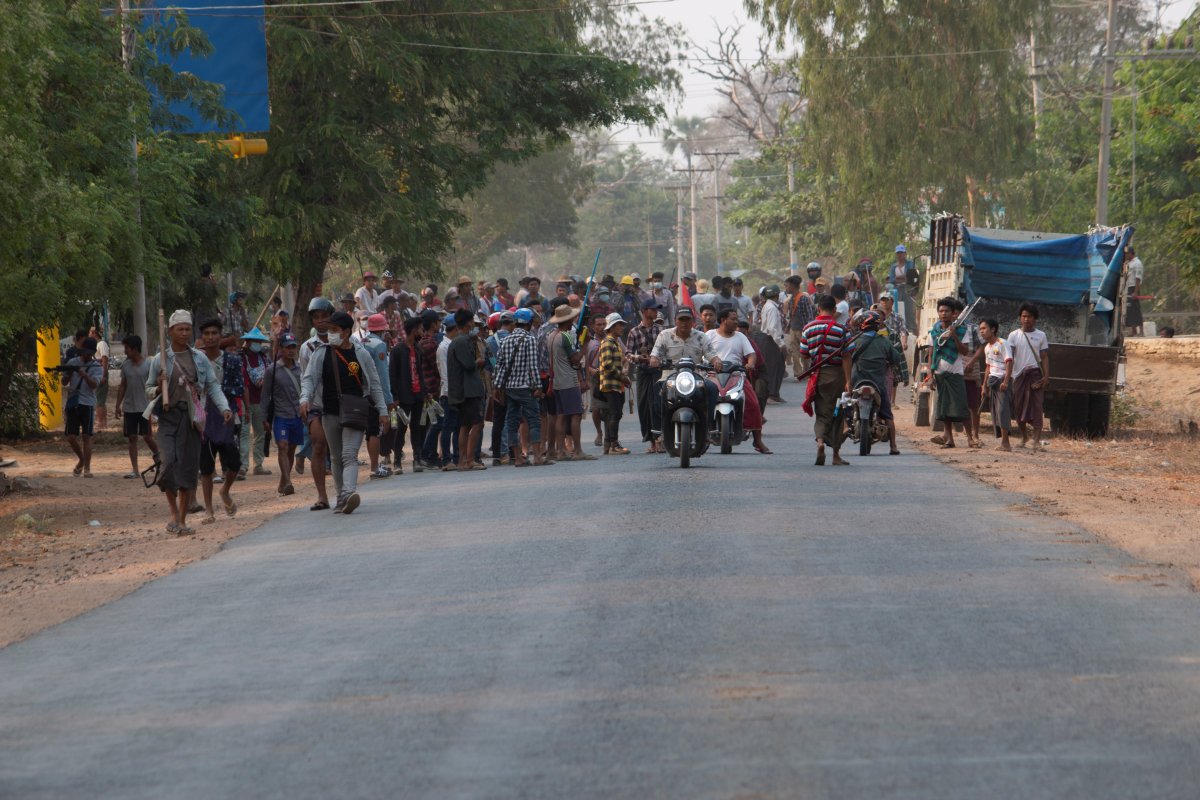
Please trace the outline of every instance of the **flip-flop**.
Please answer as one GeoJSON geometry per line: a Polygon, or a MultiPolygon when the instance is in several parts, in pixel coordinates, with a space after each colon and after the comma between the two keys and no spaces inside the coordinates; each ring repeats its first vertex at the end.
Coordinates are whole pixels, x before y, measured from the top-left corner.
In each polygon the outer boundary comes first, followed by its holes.
{"type": "Polygon", "coordinates": [[[189,526],[185,525],[178,528],[176,533],[180,536],[193,535],[196,533],[195,529],[189,526]]]}
{"type": "Polygon", "coordinates": [[[769,448],[765,446],[761,447],[757,446],[754,446],[754,449],[758,452],[765,455],[770,455],[774,453],[769,448]]]}
{"type": "Polygon", "coordinates": [[[889,455],[900,455],[901,453],[902,452],[897,449],[892,449],[894,450],[890,450],[889,455]]]}
{"type": "Polygon", "coordinates": [[[280,496],[286,496],[293,495],[295,492],[294,486],[292,484],[288,484],[279,492],[280,496]]]}
{"type": "Polygon", "coordinates": [[[171,534],[177,534],[180,529],[180,525],[176,522],[172,522],[167,524],[166,531],[171,534]]]}
{"type": "Polygon", "coordinates": [[[72,472],[74,476],[78,477],[82,475],[83,471],[83,467],[82,464],[77,464],[72,472]]]}
{"type": "Polygon", "coordinates": [[[326,510],[330,509],[330,504],[326,501],[321,500],[315,503],[310,507],[310,511],[319,511],[326,510]]]}
{"type": "Polygon", "coordinates": [[[956,444],[945,442],[940,445],[940,449],[956,449],[956,444]]]}
{"type": "Polygon", "coordinates": [[[230,517],[234,517],[236,515],[238,508],[235,502],[228,502],[222,501],[224,506],[225,513],[230,517]]]}
{"type": "Polygon", "coordinates": [[[848,466],[852,464],[845,460],[840,458],[840,456],[835,456],[832,462],[834,466],[848,466]]]}
{"type": "Polygon", "coordinates": [[[209,515],[201,518],[201,524],[211,524],[215,523],[216,519],[214,515],[209,515]]]}
{"type": "Polygon", "coordinates": [[[133,472],[123,475],[124,479],[136,479],[139,477],[139,473],[135,472],[133,472]]]}

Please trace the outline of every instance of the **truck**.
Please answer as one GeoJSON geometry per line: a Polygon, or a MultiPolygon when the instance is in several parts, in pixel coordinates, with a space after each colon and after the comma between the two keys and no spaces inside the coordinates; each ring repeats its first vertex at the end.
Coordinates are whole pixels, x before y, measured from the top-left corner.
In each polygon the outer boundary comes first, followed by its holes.
{"type": "MultiPolygon", "coordinates": [[[[967,305],[979,301],[968,324],[987,318],[997,319],[1003,336],[1019,326],[1019,306],[1028,302],[1039,307],[1039,326],[1050,340],[1050,378],[1045,394],[1045,414],[1051,430],[1063,435],[1101,437],[1108,433],[1112,397],[1124,383],[1123,321],[1126,295],[1124,253],[1134,233],[1133,226],[1097,227],[1084,234],[1071,234],[968,227],[960,215],[946,214],[931,219],[929,230],[930,259],[923,280],[916,332],[920,335],[913,376],[928,368],[929,351],[928,332],[937,320],[937,300],[953,295],[967,305]]],[[[929,398],[917,395],[918,424],[927,424],[928,412],[921,413],[929,398]]]]}

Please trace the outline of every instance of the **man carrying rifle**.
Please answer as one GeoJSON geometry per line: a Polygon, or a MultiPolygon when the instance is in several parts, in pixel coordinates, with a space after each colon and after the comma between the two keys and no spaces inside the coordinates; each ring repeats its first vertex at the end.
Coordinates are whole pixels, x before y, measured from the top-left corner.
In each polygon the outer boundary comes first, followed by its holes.
{"type": "Polygon", "coordinates": [[[842,438],[840,426],[835,418],[838,400],[844,391],[849,391],[852,365],[850,357],[855,347],[847,329],[836,321],[837,302],[832,295],[819,295],[816,303],[819,314],[803,331],[797,345],[800,355],[811,366],[805,367],[809,375],[803,408],[806,414],[815,416],[814,433],[817,444],[816,466],[823,466],[826,459],[825,448],[828,443],[833,447],[833,465],[849,465],[839,454],[842,438]]]}

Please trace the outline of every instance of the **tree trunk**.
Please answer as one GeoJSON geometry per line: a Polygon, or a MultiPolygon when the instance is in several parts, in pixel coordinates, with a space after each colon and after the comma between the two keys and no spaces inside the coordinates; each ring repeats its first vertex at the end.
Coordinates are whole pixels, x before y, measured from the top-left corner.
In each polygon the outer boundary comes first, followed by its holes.
{"type": "Polygon", "coordinates": [[[321,294],[324,274],[331,245],[312,247],[302,254],[299,272],[293,279],[295,284],[296,298],[295,312],[292,322],[292,330],[298,341],[303,342],[309,338],[309,332],[312,327],[308,312],[308,307],[311,300],[321,294]]]}
{"type": "Polygon", "coordinates": [[[973,176],[967,175],[966,180],[968,207],[968,224],[971,228],[976,226],[976,203],[978,188],[977,183],[973,176]]]}

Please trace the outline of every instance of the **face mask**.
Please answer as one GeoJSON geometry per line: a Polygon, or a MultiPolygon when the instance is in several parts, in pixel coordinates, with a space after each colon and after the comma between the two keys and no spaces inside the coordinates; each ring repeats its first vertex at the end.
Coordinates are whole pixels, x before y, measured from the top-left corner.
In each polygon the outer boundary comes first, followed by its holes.
{"type": "Polygon", "coordinates": [[[262,352],[263,348],[261,343],[254,342],[250,344],[250,349],[252,353],[258,354],[262,352]]]}
{"type": "Polygon", "coordinates": [[[328,333],[327,338],[329,344],[336,347],[342,343],[343,337],[340,332],[331,332],[328,333]]]}
{"type": "Polygon", "coordinates": [[[655,289],[653,290],[658,290],[663,288],[663,282],[650,282],[650,288],[655,289]]]}

